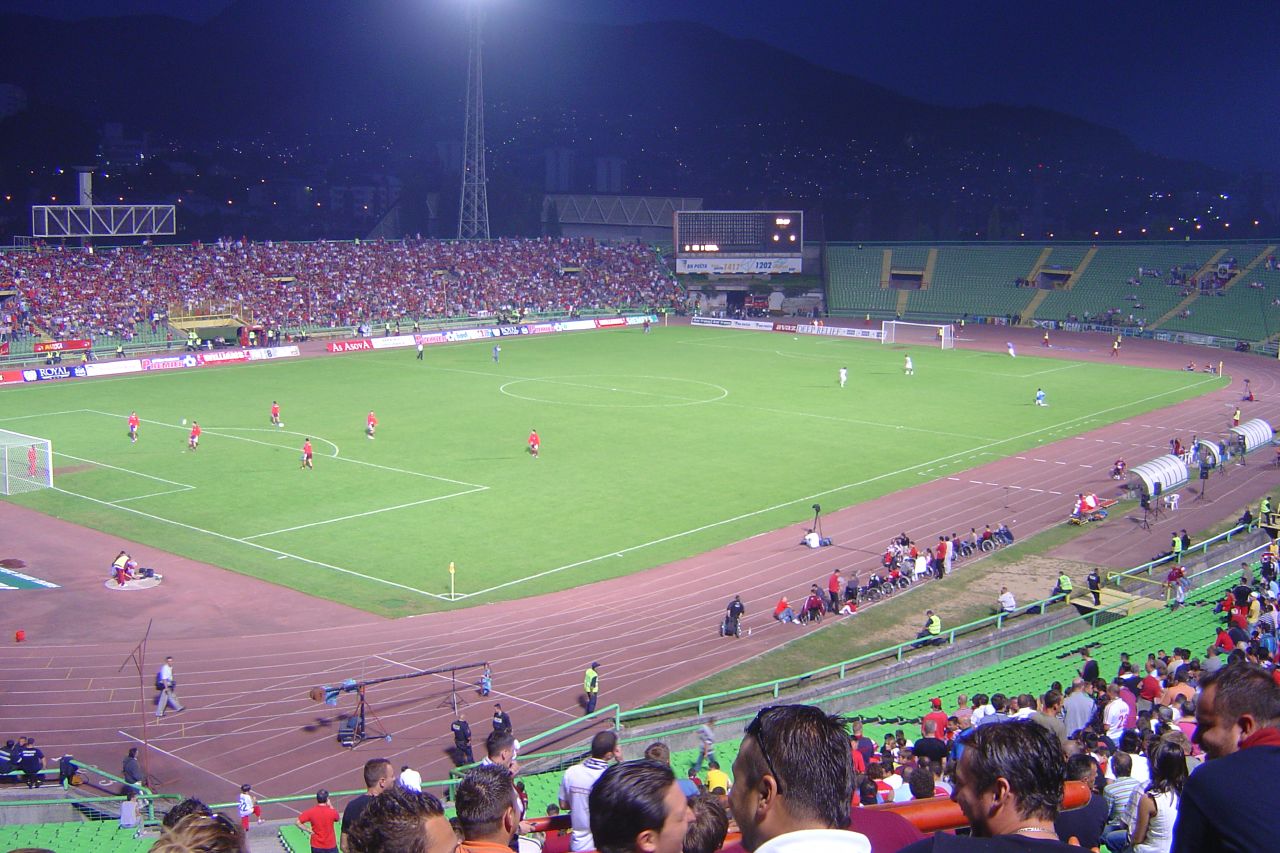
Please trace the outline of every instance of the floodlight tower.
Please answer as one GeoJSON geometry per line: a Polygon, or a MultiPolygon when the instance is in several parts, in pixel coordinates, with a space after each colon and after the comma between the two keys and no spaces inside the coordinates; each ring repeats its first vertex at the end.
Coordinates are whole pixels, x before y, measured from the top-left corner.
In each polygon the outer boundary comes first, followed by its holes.
{"type": "Polygon", "coordinates": [[[485,161],[483,84],[481,47],[482,12],[478,1],[470,4],[468,74],[466,100],[462,182],[458,234],[458,239],[486,239],[490,237],[488,215],[485,161]]]}

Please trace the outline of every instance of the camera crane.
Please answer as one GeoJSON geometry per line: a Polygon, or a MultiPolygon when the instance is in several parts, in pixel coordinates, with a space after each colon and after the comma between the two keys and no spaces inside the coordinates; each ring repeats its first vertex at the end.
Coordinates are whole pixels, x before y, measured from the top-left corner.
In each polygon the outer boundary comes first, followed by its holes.
{"type": "Polygon", "coordinates": [[[412,671],[398,675],[363,680],[347,679],[338,685],[314,687],[309,691],[310,699],[336,707],[340,695],[344,693],[355,693],[357,698],[356,712],[345,720],[337,737],[338,743],[347,748],[353,748],[368,739],[382,739],[389,743],[392,737],[368,701],[366,694],[367,688],[382,684],[419,678],[424,676],[449,674],[451,689],[446,703],[457,716],[460,704],[466,704],[458,695],[457,672],[461,670],[482,669],[488,666],[488,662],[473,662],[412,671]],[[376,731],[370,731],[369,716],[376,726],[376,731]]]}

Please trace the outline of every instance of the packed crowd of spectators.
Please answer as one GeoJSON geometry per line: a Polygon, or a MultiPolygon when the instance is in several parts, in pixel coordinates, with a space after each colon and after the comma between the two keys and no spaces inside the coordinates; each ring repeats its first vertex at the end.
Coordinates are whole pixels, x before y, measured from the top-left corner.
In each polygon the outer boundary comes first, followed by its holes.
{"type": "Polygon", "coordinates": [[[587,239],[547,238],[460,242],[421,240],[358,242],[277,243],[224,240],[208,245],[97,249],[39,247],[37,251],[0,253],[0,285],[13,282],[22,298],[4,312],[13,339],[42,332],[58,338],[109,337],[131,340],[143,331],[160,332],[171,309],[188,312],[235,306],[246,320],[274,328],[329,327],[448,316],[488,316],[501,310],[520,309],[542,312],[670,305],[675,295],[674,281],[652,248],[638,243],[606,244],[587,239]]]}

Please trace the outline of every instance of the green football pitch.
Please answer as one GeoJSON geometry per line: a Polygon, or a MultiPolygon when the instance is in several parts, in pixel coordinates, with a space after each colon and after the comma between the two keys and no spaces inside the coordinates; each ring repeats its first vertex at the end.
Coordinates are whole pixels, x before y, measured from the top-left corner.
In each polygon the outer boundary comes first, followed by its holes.
{"type": "MultiPolygon", "coordinates": [[[[381,614],[400,615],[536,594],[630,573],[806,519],[815,500],[833,510],[1220,388],[1225,380],[1186,373],[969,351],[893,347],[862,341],[682,327],[505,338],[499,364],[485,342],[430,348],[421,362],[410,349],[178,371],[122,378],[49,382],[0,390],[0,428],[50,438],[55,452],[55,488],[12,498],[49,514],[381,614]],[[199,421],[204,431],[198,452],[187,451],[185,419],[199,421]],[[125,419],[132,409],[143,419],[138,443],[129,443],[125,419]],[[310,436],[315,448],[314,470],[300,469],[300,446],[310,436]],[[526,453],[526,436],[535,427],[543,440],[540,459],[526,453]],[[364,435],[365,416],[374,409],[380,422],[375,441],[364,435]],[[283,429],[268,423],[271,401],[281,402],[283,429]],[[1037,386],[1048,393],[1049,408],[1031,405],[1037,386]],[[915,376],[902,374],[904,352],[914,358],[915,376]],[[838,387],[839,367],[849,367],[848,387],[838,387]],[[452,597],[449,564],[457,565],[452,597]]],[[[86,555],[105,569],[114,554],[86,555]]]]}

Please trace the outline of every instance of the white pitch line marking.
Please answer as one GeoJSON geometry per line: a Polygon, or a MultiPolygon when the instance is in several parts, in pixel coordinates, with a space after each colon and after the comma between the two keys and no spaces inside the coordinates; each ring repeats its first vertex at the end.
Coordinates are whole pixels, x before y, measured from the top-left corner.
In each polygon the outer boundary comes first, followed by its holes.
{"type": "Polygon", "coordinates": [[[323,568],[437,599],[446,600],[447,596],[422,590],[403,584],[286,552],[253,542],[248,542],[242,539],[175,520],[144,512],[130,507],[120,506],[107,501],[70,491],[54,486],[55,491],[74,496],[104,506],[109,506],[118,510],[206,535],[221,540],[238,543],[247,547],[290,558],[323,568]]]}
{"type": "Polygon", "coordinates": [[[315,527],[412,507],[486,490],[488,486],[472,489],[382,508],[342,516],[242,537],[246,542],[251,540],[315,527]]]}

